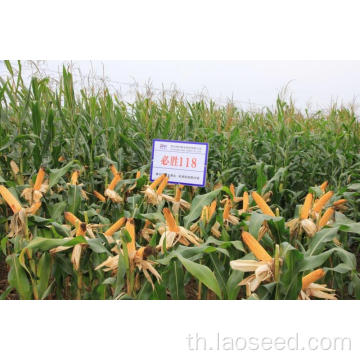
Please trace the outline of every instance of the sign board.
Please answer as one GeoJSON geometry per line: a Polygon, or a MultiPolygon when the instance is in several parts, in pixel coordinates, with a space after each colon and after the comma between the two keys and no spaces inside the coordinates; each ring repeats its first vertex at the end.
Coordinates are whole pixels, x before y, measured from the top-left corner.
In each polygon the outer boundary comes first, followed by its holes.
{"type": "Polygon", "coordinates": [[[196,186],[202,187],[205,186],[208,155],[208,143],[204,143],[181,141],[153,139],[152,158],[150,173],[150,180],[153,181],[165,172],[169,178],[169,183],[196,186]]]}

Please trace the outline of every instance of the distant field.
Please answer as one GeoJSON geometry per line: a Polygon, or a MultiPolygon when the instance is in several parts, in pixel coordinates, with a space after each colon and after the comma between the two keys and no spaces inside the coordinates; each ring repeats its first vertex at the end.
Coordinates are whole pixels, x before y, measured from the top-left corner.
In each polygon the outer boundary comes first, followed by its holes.
{"type": "Polygon", "coordinates": [[[3,256],[0,274],[9,273],[0,280],[0,297],[6,298],[151,299],[290,299],[316,297],[317,291],[331,298],[333,288],[338,298],[347,299],[360,298],[360,282],[358,265],[360,224],[360,124],[351,108],[332,108],[327,112],[299,112],[294,105],[278,98],[275,110],[243,111],[230,104],[221,107],[210,101],[189,102],[180,96],[169,98],[152,98],[139,94],[134,103],[125,103],[108,89],[84,89],[75,94],[72,76],[65,68],[57,88],[50,87],[48,78],[33,78],[30,85],[25,84],[18,69],[13,69],[8,62],[8,77],[0,79],[0,217],[1,252],[3,256]],[[209,157],[206,188],[169,186],[164,179],[151,189],[148,178],[153,138],[209,142],[209,157]],[[316,290],[316,281],[328,287],[316,290]],[[248,278],[260,265],[264,265],[252,278],[248,278]]]}

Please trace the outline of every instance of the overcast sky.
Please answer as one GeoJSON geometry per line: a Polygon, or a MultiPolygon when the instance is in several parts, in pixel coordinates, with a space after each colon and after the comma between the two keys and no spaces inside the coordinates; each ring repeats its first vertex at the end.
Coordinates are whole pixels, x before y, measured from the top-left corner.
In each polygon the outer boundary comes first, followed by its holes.
{"type": "MultiPolygon", "coordinates": [[[[77,61],[72,64],[81,70],[82,74],[86,74],[92,70],[100,77],[104,74],[112,83],[112,87],[121,88],[123,93],[129,92],[129,83],[138,82],[141,86],[150,81],[155,88],[169,88],[175,84],[178,89],[186,93],[193,94],[204,92],[220,102],[230,98],[247,108],[249,102],[262,106],[273,106],[276,100],[277,94],[288,84],[288,95],[292,96],[297,107],[302,108],[310,104],[312,109],[323,108],[328,108],[331,102],[344,103],[360,103],[360,61],[225,61],[91,61],[77,61]]],[[[54,77],[61,68],[62,61],[48,61],[41,64],[41,68],[54,77]]],[[[4,64],[0,62],[0,74],[4,74],[5,69],[4,64]]]]}

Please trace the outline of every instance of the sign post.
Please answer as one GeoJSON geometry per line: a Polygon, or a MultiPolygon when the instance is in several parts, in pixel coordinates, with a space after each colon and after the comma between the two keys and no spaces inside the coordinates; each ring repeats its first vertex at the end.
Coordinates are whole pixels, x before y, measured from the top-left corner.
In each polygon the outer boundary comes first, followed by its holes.
{"type": "Polygon", "coordinates": [[[205,186],[206,178],[208,154],[208,143],[204,143],[181,141],[153,139],[152,158],[150,173],[150,180],[153,181],[158,177],[164,173],[169,177],[169,183],[203,187],[205,186]]]}

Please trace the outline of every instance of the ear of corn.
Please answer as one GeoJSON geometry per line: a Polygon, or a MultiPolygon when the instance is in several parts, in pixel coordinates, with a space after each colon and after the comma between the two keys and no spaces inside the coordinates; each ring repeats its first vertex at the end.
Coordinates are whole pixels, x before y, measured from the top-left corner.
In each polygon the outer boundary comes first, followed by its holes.
{"type": "Polygon", "coordinates": [[[247,211],[249,204],[249,196],[247,191],[245,191],[243,195],[243,205],[242,209],[245,211],[247,211]]]}
{"type": "Polygon", "coordinates": [[[114,177],[118,174],[118,172],[116,168],[112,163],[110,166],[110,169],[114,177]]]}
{"type": "Polygon", "coordinates": [[[230,187],[230,191],[234,199],[235,197],[235,188],[233,184],[231,182],[229,189],[230,187]]]}
{"type": "Polygon", "coordinates": [[[320,186],[320,189],[323,191],[321,192],[325,192],[326,189],[328,184],[328,181],[324,181],[320,186]]]}
{"type": "Polygon", "coordinates": [[[135,228],[134,219],[132,218],[128,218],[130,219],[127,219],[126,225],[125,227],[129,234],[131,238],[131,242],[129,243],[127,243],[127,250],[129,255],[133,253],[136,249],[135,236],[135,228]]]}
{"type": "Polygon", "coordinates": [[[319,222],[319,228],[321,228],[327,224],[327,223],[331,218],[335,211],[333,207],[329,207],[331,208],[328,208],[320,219],[319,222]]]}
{"type": "Polygon", "coordinates": [[[121,175],[117,173],[114,177],[111,182],[108,186],[109,191],[110,190],[114,190],[117,184],[121,179],[121,175]]]}
{"type": "Polygon", "coordinates": [[[0,194],[12,210],[14,213],[14,214],[19,212],[22,208],[21,204],[18,201],[13,195],[5,186],[1,185],[0,186],[0,194]]]}
{"type": "Polygon", "coordinates": [[[341,199],[336,201],[333,203],[333,206],[336,206],[341,205],[347,203],[347,200],[345,199],[341,199]]]}
{"type": "Polygon", "coordinates": [[[225,220],[229,218],[231,207],[231,203],[230,199],[228,199],[225,204],[224,210],[223,213],[223,219],[225,219],[225,220]]]}
{"type": "Polygon", "coordinates": [[[265,201],[258,193],[254,191],[252,194],[251,194],[258,207],[259,207],[264,214],[275,217],[275,215],[268,205],[267,205],[265,201]]]}
{"type": "Polygon", "coordinates": [[[169,228],[169,231],[174,232],[179,232],[179,228],[171,212],[168,208],[164,208],[163,211],[164,216],[166,220],[166,223],[169,228]]]}
{"type": "Polygon", "coordinates": [[[82,223],[84,222],[80,223],[78,227],[77,228],[76,232],[76,236],[85,236],[86,232],[86,223],[82,223]]]}
{"type": "Polygon", "coordinates": [[[93,192],[96,197],[102,202],[106,202],[106,198],[101,194],[95,190],[93,192]]]}
{"type": "Polygon", "coordinates": [[[165,176],[158,188],[156,192],[157,195],[161,195],[163,192],[163,191],[167,185],[168,181],[168,177],[166,176],[165,176]]]}
{"type": "Polygon", "coordinates": [[[78,182],[79,170],[76,170],[72,173],[71,178],[71,185],[77,185],[78,182]]]}
{"type": "Polygon", "coordinates": [[[40,188],[43,182],[45,175],[45,171],[44,167],[40,167],[40,168],[37,175],[35,183],[33,187],[34,190],[40,190],[40,188]]]}
{"type": "Polygon", "coordinates": [[[319,269],[315,270],[310,273],[302,278],[302,289],[305,290],[311,283],[315,282],[321,278],[325,275],[325,273],[323,269],[319,269]]]}
{"type": "Polygon", "coordinates": [[[318,202],[315,203],[313,208],[314,212],[319,213],[331,198],[333,195],[333,191],[328,191],[330,192],[325,193],[321,198],[316,201],[318,202]]]}
{"type": "Polygon", "coordinates": [[[313,197],[311,193],[308,193],[306,197],[304,203],[304,204],[301,209],[300,219],[303,220],[303,219],[307,219],[309,215],[310,210],[312,203],[313,197]]]}
{"type": "Polygon", "coordinates": [[[64,215],[65,219],[69,222],[74,226],[77,226],[78,223],[81,223],[80,219],[77,218],[73,213],[69,212],[65,212],[64,215]]]}
{"type": "Polygon", "coordinates": [[[110,236],[111,236],[122,227],[125,223],[126,219],[125,217],[122,217],[114,223],[111,227],[104,232],[105,235],[110,236]]]}
{"type": "Polygon", "coordinates": [[[39,209],[41,206],[41,202],[37,202],[33,203],[31,207],[28,210],[27,208],[27,212],[33,215],[36,214],[36,213],[39,209]]]}
{"type": "Polygon", "coordinates": [[[216,200],[213,200],[210,206],[209,211],[209,220],[212,217],[215,212],[217,203],[216,200]]]}
{"type": "Polygon", "coordinates": [[[263,261],[269,262],[272,261],[272,258],[256,239],[248,232],[244,231],[242,233],[242,238],[245,243],[249,248],[250,250],[255,256],[258,260],[263,261]]]}
{"type": "Polygon", "coordinates": [[[163,180],[166,175],[167,174],[163,174],[161,175],[156,179],[154,181],[150,186],[150,188],[154,190],[158,184],[160,184],[163,180]]]}
{"type": "Polygon", "coordinates": [[[175,202],[179,202],[181,198],[181,191],[180,187],[177,187],[176,190],[175,198],[175,202]]]}

